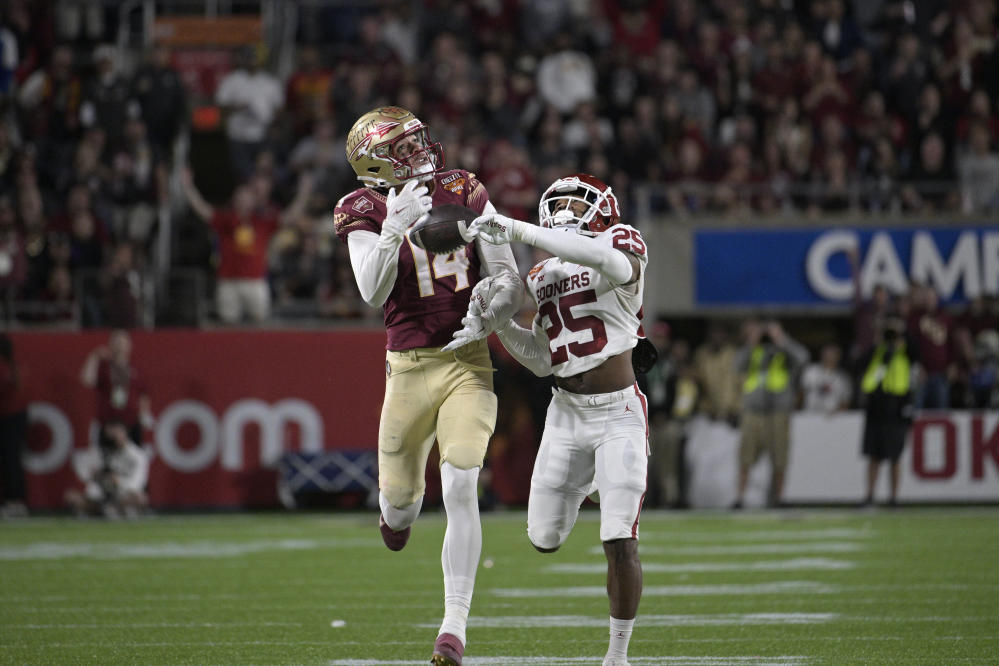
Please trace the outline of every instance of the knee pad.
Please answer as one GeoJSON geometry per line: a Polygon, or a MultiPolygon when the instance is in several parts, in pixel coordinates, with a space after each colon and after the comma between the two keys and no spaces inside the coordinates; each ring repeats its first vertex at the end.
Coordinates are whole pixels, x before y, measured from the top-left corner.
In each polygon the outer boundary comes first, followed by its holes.
{"type": "Polygon", "coordinates": [[[450,462],[444,462],[441,466],[442,493],[445,504],[454,503],[469,504],[474,502],[477,506],[478,496],[478,485],[479,467],[475,466],[469,469],[460,468],[450,462]]]}
{"type": "Polygon", "coordinates": [[[385,523],[392,529],[398,531],[410,526],[414,523],[419,514],[422,507],[423,499],[421,495],[415,502],[410,502],[401,507],[397,507],[393,502],[391,497],[383,489],[379,495],[379,503],[385,523]]]}
{"type": "Polygon", "coordinates": [[[563,539],[556,528],[553,526],[546,526],[542,527],[528,526],[528,536],[533,546],[537,549],[547,551],[553,551],[558,549],[563,543],[563,539]]]}

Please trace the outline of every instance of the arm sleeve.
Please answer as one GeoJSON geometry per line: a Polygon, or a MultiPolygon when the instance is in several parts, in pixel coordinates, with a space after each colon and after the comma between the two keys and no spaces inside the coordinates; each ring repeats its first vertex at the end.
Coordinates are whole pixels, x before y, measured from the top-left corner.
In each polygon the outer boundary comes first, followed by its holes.
{"type": "MultiPolygon", "coordinates": [[[[497,245],[476,241],[475,245],[485,274],[497,277],[498,291],[493,295],[487,312],[483,313],[483,318],[494,330],[498,322],[510,321],[520,308],[523,294],[523,286],[512,250],[509,244],[497,245]]],[[[496,211],[491,202],[486,201],[483,213],[491,213],[496,211]]]]}
{"type": "Polygon", "coordinates": [[[787,336],[782,346],[783,350],[790,356],[796,366],[800,368],[809,362],[809,352],[804,346],[787,336]]]}
{"type": "Polygon", "coordinates": [[[399,237],[396,243],[386,246],[379,244],[379,234],[369,231],[359,229],[351,232],[347,238],[351,264],[361,296],[369,306],[379,307],[384,304],[392,290],[397,276],[399,247],[403,239],[399,237]]]}
{"type": "Polygon", "coordinates": [[[496,334],[507,351],[536,376],[543,377],[552,374],[551,359],[550,352],[546,341],[542,343],[535,332],[524,328],[509,320],[507,324],[496,330],[496,334]]]}
{"type": "Polygon", "coordinates": [[[599,239],[559,230],[540,227],[523,223],[525,225],[524,242],[555,255],[565,260],[595,269],[614,284],[623,285],[632,282],[633,266],[627,255],[622,251],[603,243],[599,239]]]}

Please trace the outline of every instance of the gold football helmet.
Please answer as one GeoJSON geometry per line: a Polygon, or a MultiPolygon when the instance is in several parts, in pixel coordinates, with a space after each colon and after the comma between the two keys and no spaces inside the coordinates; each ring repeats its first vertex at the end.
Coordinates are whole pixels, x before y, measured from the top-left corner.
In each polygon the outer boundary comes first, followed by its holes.
{"type": "Polygon", "coordinates": [[[394,106],[373,109],[359,118],[348,133],[346,144],[346,153],[348,161],[360,180],[368,187],[392,187],[411,179],[427,180],[435,173],[443,169],[445,163],[443,149],[440,144],[431,142],[428,127],[406,109],[394,106]]]}

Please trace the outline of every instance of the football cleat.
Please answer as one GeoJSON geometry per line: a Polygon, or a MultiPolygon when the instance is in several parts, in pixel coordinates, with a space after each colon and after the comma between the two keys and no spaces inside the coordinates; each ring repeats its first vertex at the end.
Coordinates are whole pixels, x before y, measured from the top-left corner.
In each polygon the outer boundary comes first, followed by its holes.
{"type": "Polygon", "coordinates": [[[385,545],[392,551],[399,551],[403,549],[408,541],[411,531],[411,527],[407,527],[402,530],[397,531],[393,530],[386,524],[382,515],[380,513],[379,520],[379,527],[385,545]]]}
{"type": "Polygon", "coordinates": [[[602,666],[630,666],[629,662],[625,659],[617,658],[612,659],[604,659],[602,666]]]}
{"type": "Polygon", "coordinates": [[[435,642],[434,652],[430,663],[436,666],[461,666],[464,649],[462,642],[455,635],[448,633],[443,633],[438,636],[435,642]]]}

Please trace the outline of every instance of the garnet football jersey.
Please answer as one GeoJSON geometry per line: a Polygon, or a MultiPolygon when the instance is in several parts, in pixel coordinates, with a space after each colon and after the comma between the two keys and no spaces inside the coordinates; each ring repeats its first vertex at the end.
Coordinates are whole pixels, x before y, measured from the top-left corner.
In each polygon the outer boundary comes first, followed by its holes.
{"type": "MultiPolygon", "coordinates": [[[[387,334],[387,349],[394,351],[428,347],[442,347],[451,341],[453,333],[461,328],[461,319],[465,316],[472,287],[479,281],[480,261],[473,242],[449,254],[432,254],[418,248],[406,237],[400,246],[396,281],[384,305],[384,318],[387,334]]],[[[360,188],[340,199],[334,211],[334,222],[336,235],[345,243],[350,233],[363,229],[379,235],[386,212],[386,195],[374,189],[360,188]]],[[[451,170],[435,174],[431,193],[432,205],[455,204],[466,206],[481,214],[488,199],[488,192],[474,174],[463,170],[451,170]]]]}
{"type": "Polygon", "coordinates": [[[553,374],[559,377],[569,377],[596,367],[607,359],[635,346],[641,322],[639,314],[642,306],[647,249],[639,231],[627,225],[618,224],[594,237],[595,242],[607,244],[636,256],[641,268],[639,279],[634,284],[623,286],[614,283],[594,269],[555,257],[537,264],[530,272],[527,279],[528,288],[539,307],[534,321],[535,336],[541,339],[547,336],[553,374]]]}

